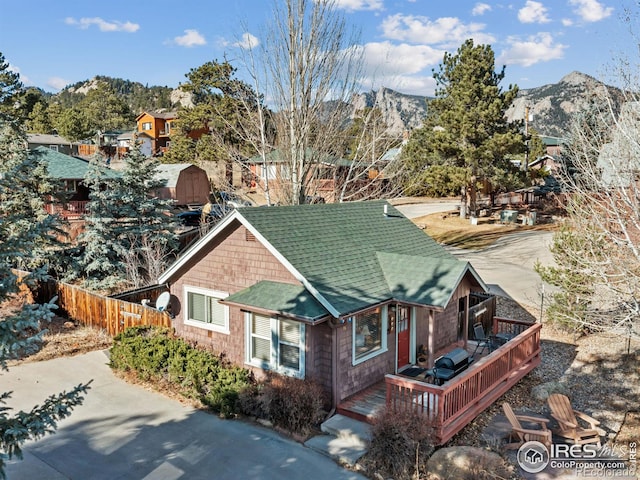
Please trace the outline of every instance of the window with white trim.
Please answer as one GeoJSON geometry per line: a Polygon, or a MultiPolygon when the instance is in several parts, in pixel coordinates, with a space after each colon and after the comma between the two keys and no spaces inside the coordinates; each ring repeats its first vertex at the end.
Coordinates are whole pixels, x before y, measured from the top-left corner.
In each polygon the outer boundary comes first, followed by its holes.
{"type": "Polygon", "coordinates": [[[351,317],[353,333],[353,361],[354,365],[366,360],[386,351],[387,347],[386,324],[386,307],[378,307],[378,308],[361,313],[351,317]]]}
{"type": "Polygon", "coordinates": [[[188,286],[185,286],[184,293],[185,299],[186,311],[184,323],[188,325],[229,334],[229,307],[218,302],[227,297],[229,293],[188,286]]]}
{"type": "Polygon", "coordinates": [[[305,325],[296,321],[285,319],[278,319],[254,313],[247,313],[247,363],[261,368],[302,378],[304,377],[305,350],[304,345],[305,325]]]}
{"type": "Polygon", "coordinates": [[[142,130],[144,131],[148,131],[152,129],[152,122],[143,122],[142,125],[142,130]]]}

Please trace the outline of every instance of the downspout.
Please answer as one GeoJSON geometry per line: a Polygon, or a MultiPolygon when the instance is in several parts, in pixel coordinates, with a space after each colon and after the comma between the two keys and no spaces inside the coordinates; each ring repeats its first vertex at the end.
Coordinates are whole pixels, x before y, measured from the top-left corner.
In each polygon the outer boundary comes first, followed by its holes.
{"type": "Polygon", "coordinates": [[[337,376],[338,370],[337,366],[338,360],[338,328],[332,325],[332,368],[332,402],[331,409],[333,412],[337,408],[339,399],[338,398],[338,380],[337,376]]]}

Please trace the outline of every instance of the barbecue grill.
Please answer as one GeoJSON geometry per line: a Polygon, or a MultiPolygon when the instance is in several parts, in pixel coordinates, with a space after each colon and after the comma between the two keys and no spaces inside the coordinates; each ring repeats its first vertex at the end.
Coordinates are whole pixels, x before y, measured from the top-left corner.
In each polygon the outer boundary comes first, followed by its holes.
{"type": "Polygon", "coordinates": [[[434,377],[434,380],[437,385],[440,385],[456,376],[466,369],[473,360],[465,349],[460,348],[456,348],[436,360],[433,368],[428,371],[427,375],[434,377]]]}

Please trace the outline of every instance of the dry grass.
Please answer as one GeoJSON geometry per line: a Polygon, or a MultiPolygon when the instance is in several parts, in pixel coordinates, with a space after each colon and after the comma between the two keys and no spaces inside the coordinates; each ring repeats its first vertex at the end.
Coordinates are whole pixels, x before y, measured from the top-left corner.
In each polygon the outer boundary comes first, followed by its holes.
{"type": "MultiPolygon", "coordinates": [[[[44,330],[43,341],[39,349],[31,353],[22,352],[17,359],[8,362],[9,366],[28,362],[48,360],[64,356],[71,356],[96,350],[109,349],[112,344],[112,339],[105,331],[89,327],[83,326],[56,315],[51,322],[42,324],[40,330],[44,330]]],[[[15,297],[0,305],[0,321],[20,307],[25,300],[19,297],[15,297]]],[[[34,331],[30,333],[36,334],[38,332],[34,331]]]]}
{"type": "Polygon", "coordinates": [[[526,231],[550,231],[556,229],[557,225],[539,217],[539,223],[532,226],[517,224],[501,224],[495,217],[484,217],[478,218],[478,225],[472,225],[468,219],[462,219],[458,216],[440,213],[436,213],[413,219],[414,223],[424,229],[426,233],[440,243],[460,248],[473,249],[481,249],[492,244],[503,236],[512,233],[526,231]]]}

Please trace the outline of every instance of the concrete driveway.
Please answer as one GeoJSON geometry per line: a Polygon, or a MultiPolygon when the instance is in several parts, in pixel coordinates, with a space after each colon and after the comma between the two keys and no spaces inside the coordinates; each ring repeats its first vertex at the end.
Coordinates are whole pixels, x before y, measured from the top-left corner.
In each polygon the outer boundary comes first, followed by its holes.
{"type": "Polygon", "coordinates": [[[14,391],[8,405],[17,410],[29,410],[48,396],[92,379],[93,383],[82,405],[77,408],[68,419],[63,420],[58,431],[36,442],[29,442],[24,449],[24,461],[11,461],[7,470],[9,480],[116,479],[234,479],[365,479],[360,475],[343,469],[331,460],[270,430],[241,421],[223,420],[141,387],[128,384],[114,376],[107,365],[108,359],[105,352],[98,351],[82,355],[20,365],[0,374],[1,391],[14,391]]]}
{"type": "MultiPolygon", "coordinates": [[[[489,286],[492,293],[510,297],[519,303],[535,306],[541,305],[543,290],[546,295],[554,291],[554,287],[544,283],[533,269],[536,261],[546,266],[554,263],[549,247],[552,241],[553,233],[534,231],[524,231],[520,233],[506,235],[492,245],[480,250],[469,250],[447,247],[449,251],[457,257],[470,262],[485,282],[489,286]]],[[[428,214],[455,210],[459,200],[442,200],[409,204],[402,204],[395,207],[409,218],[416,218],[428,214]]]]}
{"type": "Polygon", "coordinates": [[[493,293],[509,297],[521,304],[540,306],[542,301],[542,294],[549,295],[556,288],[544,282],[534,270],[534,264],[538,261],[545,266],[553,265],[554,261],[549,248],[553,236],[553,232],[525,231],[523,232],[506,235],[490,246],[479,250],[469,250],[447,247],[449,251],[459,258],[470,262],[493,293]]]}

